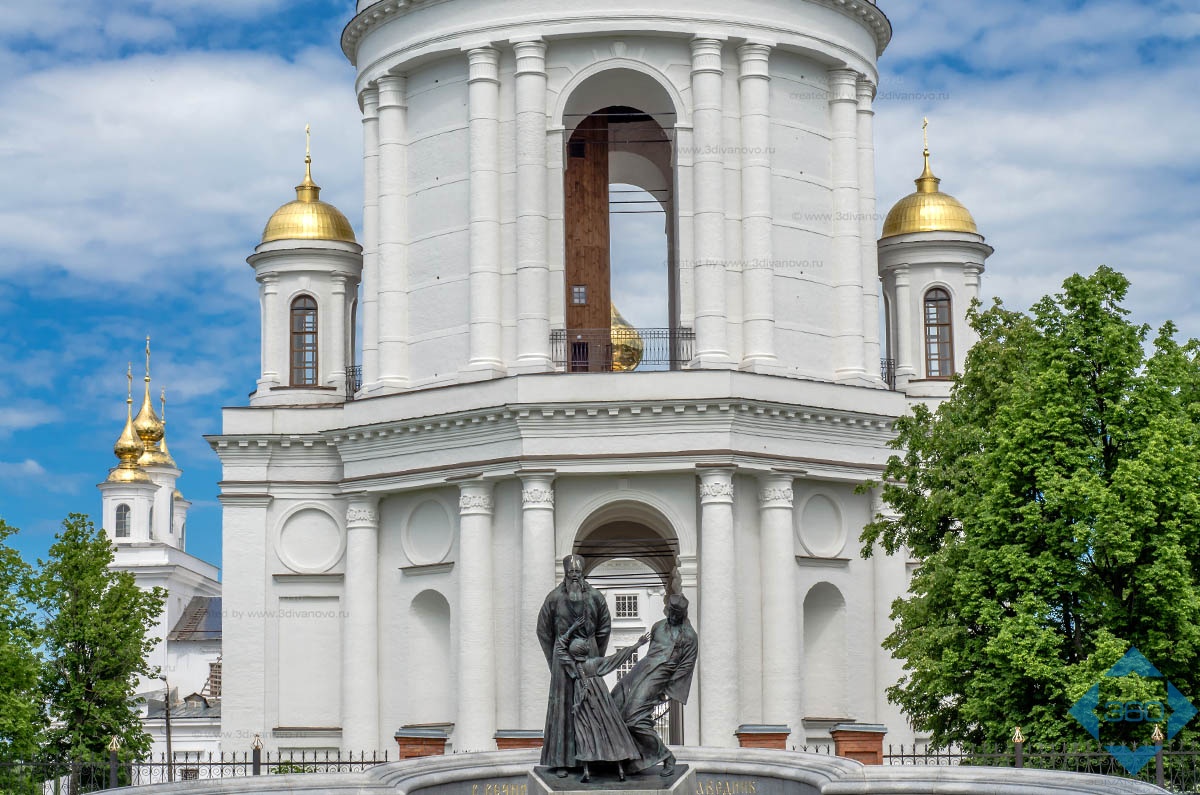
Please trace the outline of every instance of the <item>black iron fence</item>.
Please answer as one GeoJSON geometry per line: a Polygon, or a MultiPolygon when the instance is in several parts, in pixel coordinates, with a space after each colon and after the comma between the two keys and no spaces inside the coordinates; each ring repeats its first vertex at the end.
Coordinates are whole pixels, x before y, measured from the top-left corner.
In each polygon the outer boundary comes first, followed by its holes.
{"type": "Polygon", "coordinates": [[[170,760],[165,754],[140,760],[123,759],[113,752],[103,756],[66,759],[0,760],[0,793],[7,795],[75,795],[121,786],[138,786],[176,781],[201,780],[263,775],[303,773],[339,773],[360,772],[370,767],[390,761],[387,752],[345,753],[338,751],[293,751],[273,752],[254,750],[246,752],[230,752],[217,754],[176,752],[170,760]]]}
{"type": "Polygon", "coordinates": [[[362,388],[362,369],[361,365],[354,365],[346,368],[346,400],[354,400],[356,393],[362,388]]]}
{"type": "Polygon", "coordinates": [[[568,372],[613,372],[682,369],[692,359],[695,337],[694,330],[690,328],[620,328],[616,330],[606,329],[556,329],[551,331],[551,355],[556,366],[568,372]]]}
{"type": "Polygon", "coordinates": [[[1025,768],[1099,774],[1128,778],[1156,784],[1174,792],[1183,793],[1200,793],[1200,747],[1183,745],[1178,743],[1156,746],[1155,756],[1135,774],[1131,773],[1100,743],[1048,745],[1044,746],[1022,742],[994,749],[938,749],[897,746],[889,746],[883,757],[887,765],[983,766],[1025,768]]]}
{"type": "Polygon", "coordinates": [[[880,365],[881,377],[886,384],[889,390],[895,390],[896,386],[896,363],[894,359],[889,359],[885,358],[880,360],[880,365]]]}

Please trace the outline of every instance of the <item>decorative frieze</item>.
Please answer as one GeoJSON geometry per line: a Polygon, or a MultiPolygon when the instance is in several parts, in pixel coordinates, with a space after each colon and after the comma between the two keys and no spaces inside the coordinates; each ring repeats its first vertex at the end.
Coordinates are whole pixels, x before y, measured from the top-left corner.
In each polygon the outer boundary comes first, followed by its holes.
{"type": "Polygon", "coordinates": [[[494,508],[493,498],[489,495],[469,494],[460,494],[459,503],[460,512],[474,511],[483,512],[492,512],[494,508]]]}
{"type": "Polygon", "coordinates": [[[372,508],[364,507],[352,507],[347,510],[346,517],[347,524],[363,524],[378,525],[378,512],[372,508]]]}
{"type": "Polygon", "coordinates": [[[522,490],[522,505],[526,508],[540,508],[538,507],[550,508],[554,508],[554,493],[552,489],[542,488],[530,488],[522,490]]]}
{"type": "Polygon", "coordinates": [[[759,494],[760,507],[766,508],[779,507],[792,508],[794,499],[793,489],[789,487],[770,487],[760,489],[759,494]]]}

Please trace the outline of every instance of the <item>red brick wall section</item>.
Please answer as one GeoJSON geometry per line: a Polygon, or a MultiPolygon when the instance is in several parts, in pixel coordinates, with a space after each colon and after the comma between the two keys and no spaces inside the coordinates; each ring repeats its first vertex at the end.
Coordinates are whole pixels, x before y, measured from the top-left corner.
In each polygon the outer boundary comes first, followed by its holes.
{"type": "Polygon", "coordinates": [[[759,732],[749,733],[738,732],[737,736],[741,747],[746,748],[769,749],[786,750],[789,733],[785,732],[771,733],[763,733],[759,732]]]}
{"type": "Polygon", "coordinates": [[[848,758],[869,765],[883,765],[883,732],[864,732],[849,730],[835,730],[831,732],[835,743],[835,752],[837,756],[848,758]]]}
{"type": "Polygon", "coordinates": [[[444,755],[446,738],[414,737],[395,737],[399,746],[400,759],[406,759],[422,757],[444,755]]]}
{"type": "Polygon", "coordinates": [[[541,737],[502,737],[496,736],[496,742],[498,750],[539,749],[543,746],[543,741],[541,737]]]}

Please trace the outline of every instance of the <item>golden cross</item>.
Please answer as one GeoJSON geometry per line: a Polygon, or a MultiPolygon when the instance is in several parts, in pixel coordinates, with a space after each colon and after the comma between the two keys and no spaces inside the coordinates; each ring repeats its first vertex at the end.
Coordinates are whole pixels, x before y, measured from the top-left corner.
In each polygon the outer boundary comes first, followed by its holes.
{"type": "Polygon", "coordinates": [[[145,379],[148,384],[150,381],[150,336],[147,334],[145,351],[146,357],[146,374],[145,379]]]}
{"type": "Polygon", "coordinates": [[[929,148],[928,137],[927,131],[929,124],[928,117],[923,117],[923,126],[924,148],[927,152],[929,148]]]}
{"type": "Polygon", "coordinates": [[[306,124],[305,128],[306,136],[306,158],[311,156],[311,140],[310,125],[306,124]]]}
{"type": "Polygon", "coordinates": [[[127,379],[128,383],[127,392],[127,403],[132,403],[132,366],[130,361],[127,365],[127,379]]]}
{"type": "Polygon", "coordinates": [[[165,388],[163,388],[160,393],[160,419],[162,419],[165,425],[165,388]]]}

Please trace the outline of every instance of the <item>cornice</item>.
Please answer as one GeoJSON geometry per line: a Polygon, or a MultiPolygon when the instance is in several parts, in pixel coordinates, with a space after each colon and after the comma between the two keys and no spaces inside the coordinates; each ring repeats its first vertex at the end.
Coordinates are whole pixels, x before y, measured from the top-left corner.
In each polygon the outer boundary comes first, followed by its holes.
{"type": "MultiPolygon", "coordinates": [[[[454,0],[382,0],[368,6],[354,16],[344,27],[341,37],[342,51],[351,63],[357,64],[356,52],[358,43],[369,33],[378,27],[417,8],[430,6],[454,0]]],[[[876,43],[876,57],[881,56],[892,38],[892,26],[886,15],[878,7],[873,0],[806,0],[810,3],[830,8],[857,21],[870,31],[876,43]]],[[[463,30],[458,36],[469,37],[478,30],[463,30]]]]}

